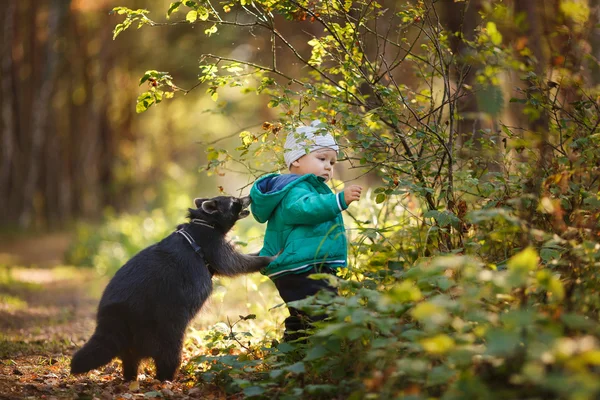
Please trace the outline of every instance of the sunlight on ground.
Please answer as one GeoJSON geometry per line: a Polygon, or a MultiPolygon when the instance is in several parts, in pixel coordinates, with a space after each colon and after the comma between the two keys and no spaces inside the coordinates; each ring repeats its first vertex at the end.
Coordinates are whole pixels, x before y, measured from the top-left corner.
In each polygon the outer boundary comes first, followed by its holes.
{"type": "Polygon", "coordinates": [[[67,340],[76,342],[88,337],[94,326],[94,315],[98,300],[107,280],[98,276],[93,270],[62,266],[44,269],[20,267],[22,266],[8,267],[0,265],[0,330],[1,334],[0,342],[35,341],[67,340]]]}
{"type": "MultiPolygon", "coordinates": [[[[91,334],[94,326],[95,310],[108,278],[97,275],[94,270],[67,266],[47,268],[5,267],[0,266],[0,322],[3,329],[18,329],[31,326],[36,320],[43,320],[42,327],[63,323],[68,319],[85,317],[87,326],[91,334]],[[75,290],[86,294],[89,309],[86,315],[80,314],[76,317],[74,312],[81,300],[75,290]]],[[[249,332],[251,341],[280,338],[283,333],[283,321],[288,314],[273,284],[268,278],[257,273],[233,278],[213,278],[214,292],[192,323],[188,332],[194,342],[200,342],[207,331],[214,328],[222,330],[235,323],[243,316],[254,314],[256,318],[236,323],[234,331],[239,332],[249,332]]]]}
{"type": "Polygon", "coordinates": [[[27,306],[27,302],[18,297],[4,294],[0,294],[0,310],[4,310],[8,311],[13,310],[24,310],[27,306]]]}
{"type": "Polygon", "coordinates": [[[74,268],[62,267],[58,267],[50,269],[32,268],[16,268],[12,269],[11,274],[13,279],[21,282],[37,284],[45,284],[62,280],[71,279],[78,275],[74,268]]]}
{"type": "Polygon", "coordinates": [[[283,331],[283,321],[287,315],[286,307],[279,307],[283,302],[273,284],[268,278],[258,274],[252,274],[231,279],[227,278],[214,279],[214,292],[192,324],[193,328],[202,330],[218,324],[217,329],[223,329],[231,323],[235,323],[242,316],[254,314],[257,318],[238,323],[235,327],[235,332],[249,332],[253,335],[251,341],[265,339],[281,338],[283,331]]]}

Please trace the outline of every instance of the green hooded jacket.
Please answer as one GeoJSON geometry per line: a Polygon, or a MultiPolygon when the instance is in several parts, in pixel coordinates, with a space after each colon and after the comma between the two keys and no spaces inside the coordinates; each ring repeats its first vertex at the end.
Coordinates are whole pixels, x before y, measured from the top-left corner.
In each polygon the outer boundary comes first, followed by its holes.
{"type": "Polygon", "coordinates": [[[341,212],[347,208],[343,193],[334,194],[330,188],[325,184],[323,179],[312,174],[301,175],[289,174],[270,174],[257,179],[252,188],[250,194],[252,200],[251,211],[255,219],[261,223],[268,221],[261,256],[273,256],[281,251],[280,255],[261,272],[273,279],[286,274],[305,272],[315,266],[326,266],[330,268],[337,268],[346,265],[347,253],[347,241],[341,212]]]}

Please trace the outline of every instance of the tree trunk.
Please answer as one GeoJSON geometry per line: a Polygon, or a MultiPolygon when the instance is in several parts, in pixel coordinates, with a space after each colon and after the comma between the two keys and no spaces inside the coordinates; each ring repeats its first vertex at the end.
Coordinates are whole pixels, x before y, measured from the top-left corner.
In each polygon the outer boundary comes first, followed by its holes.
{"type": "MultiPolygon", "coordinates": [[[[591,30],[589,40],[591,45],[593,61],[590,61],[591,79],[590,86],[594,87],[600,84],[600,67],[599,63],[600,59],[600,28],[595,23],[591,30]]],[[[600,0],[590,0],[590,6],[591,10],[590,17],[590,21],[600,21],[600,0]]]]}
{"type": "Polygon", "coordinates": [[[34,208],[35,195],[37,188],[42,166],[41,161],[42,149],[46,139],[46,131],[51,98],[54,86],[59,57],[54,48],[54,41],[58,35],[59,28],[69,8],[70,0],[54,0],[49,11],[48,30],[48,39],[46,43],[46,62],[41,84],[32,106],[32,121],[31,144],[27,174],[25,179],[24,196],[24,206],[19,218],[20,227],[31,227],[34,208]]]}
{"type": "MultiPolygon", "coordinates": [[[[534,58],[534,71],[538,78],[538,82],[528,81],[529,87],[525,90],[542,90],[537,84],[545,84],[548,67],[548,44],[543,40],[548,36],[544,36],[543,19],[546,14],[545,9],[546,6],[557,8],[553,2],[539,0],[531,1],[516,1],[516,10],[519,12],[525,12],[527,16],[528,26],[526,34],[529,39],[528,47],[532,50],[534,58]]],[[[538,150],[539,152],[539,157],[537,161],[538,167],[532,183],[533,190],[533,194],[539,194],[541,182],[544,172],[551,160],[552,152],[552,148],[549,142],[549,137],[548,116],[546,112],[541,112],[540,117],[535,120],[531,121],[531,129],[539,138],[538,150]]],[[[557,10],[550,15],[556,15],[557,10]]]]}
{"type": "MultiPolygon", "coordinates": [[[[2,160],[0,166],[0,193],[4,193],[7,201],[11,182],[11,172],[14,167],[13,162],[13,157],[15,153],[15,138],[17,135],[17,120],[13,117],[17,115],[16,104],[16,97],[14,81],[14,70],[12,52],[12,46],[14,34],[17,0],[10,0],[5,11],[4,20],[0,86],[2,102],[2,121],[1,142],[2,146],[1,155],[2,160]]],[[[0,215],[4,221],[6,220],[10,212],[9,204],[4,204],[0,209],[0,215]]]]}

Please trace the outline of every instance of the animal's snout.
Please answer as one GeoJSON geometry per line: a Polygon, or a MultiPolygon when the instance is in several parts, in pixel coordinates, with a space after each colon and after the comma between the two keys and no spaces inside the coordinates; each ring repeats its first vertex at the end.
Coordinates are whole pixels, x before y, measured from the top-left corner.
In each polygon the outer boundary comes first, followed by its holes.
{"type": "Polygon", "coordinates": [[[243,208],[244,208],[248,207],[251,203],[251,197],[249,196],[245,196],[247,197],[240,198],[240,200],[242,203],[243,208]]]}

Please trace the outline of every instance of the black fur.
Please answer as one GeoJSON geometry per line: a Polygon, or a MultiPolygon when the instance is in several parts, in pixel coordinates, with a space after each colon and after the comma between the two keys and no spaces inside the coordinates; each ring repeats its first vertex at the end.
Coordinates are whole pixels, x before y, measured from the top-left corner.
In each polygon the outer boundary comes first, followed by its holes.
{"type": "Polygon", "coordinates": [[[204,255],[196,253],[184,236],[175,232],[159,242],[141,251],[120,268],[104,290],[98,309],[96,330],[90,339],[71,359],[71,374],[84,373],[109,363],[116,356],[123,361],[123,375],[126,380],[136,380],[140,360],[149,357],[155,360],[157,380],[172,380],[181,360],[181,351],[186,327],[193,317],[197,314],[212,291],[211,273],[205,263],[207,260],[214,274],[231,276],[258,271],[270,263],[274,258],[245,255],[237,252],[225,237],[237,220],[248,215],[249,197],[240,199],[222,196],[211,199],[195,199],[196,209],[189,209],[190,223],[180,225],[178,229],[184,229],[202,249],[204,255]],[[215,228],[196,223],[199,218],[215,228]]]}

